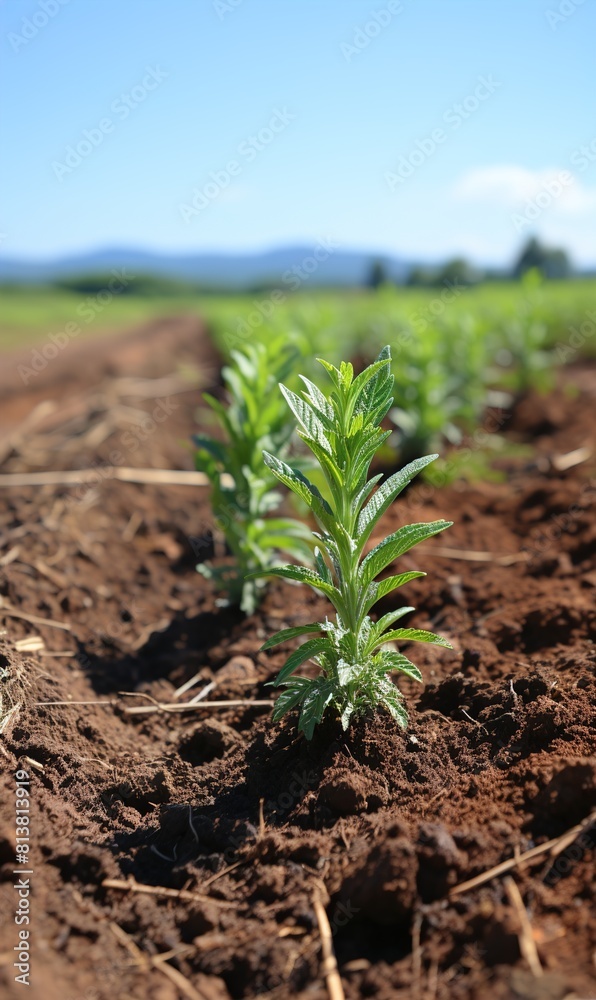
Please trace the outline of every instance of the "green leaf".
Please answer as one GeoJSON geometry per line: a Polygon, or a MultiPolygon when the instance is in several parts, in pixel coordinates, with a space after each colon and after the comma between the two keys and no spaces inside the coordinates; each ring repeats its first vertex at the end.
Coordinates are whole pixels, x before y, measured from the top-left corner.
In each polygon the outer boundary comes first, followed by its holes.
{"type": "Polygon", "coordinates": [[[355,710],[355,706],[353,702],[350,701],[343,709],[341,715],[341,722],[342,728],[345,732],[348,729],[351,718],[355,710]]]}
{"type": "Polygon", "coordinates": [[[354,372],[351,362],[342,361],[340,364],[339,374],[340,378],[340,383],[345,389],[349,389],[352,385],[354,372]]]}
{"type": "Polygon", "coordinates": [[[247,574],[247,579],[269,576],[275,576],[308,584],[328,596],[336,609],[345,616],[345,606],[342,595],[337,588],[329,584],[315,572],[307,567],[290,565],[286,566],[276,566],[247,574]]]}
{"type": "Polygon", "coordinates": [[[301,380],[306,386],[308,390],[308,395],[307,397],[317,412],[327,430],[331,432],[334,428],[335,415],[333,408],[328,402],[323,394],[314,383],[304,376],[300,375],[301,380]]]}
{"type": "Polygon", "coordinates": [[[341,659],[337,662],[337,675],[341,687],[345,687],[358,678],[362,671],[362,665],[359,663],[353,664],[341,659]]]}
{"type": "Polygon", "coordinates": [[[379,482],[382,477],[382,473],[373,477],[367,482],[362,487],[352,501],[352,509],[353,513],[357,512],[362,504],[366,499],[375,485],[379,482]]]}
{"type": "Polygon", "coordinates": [[[371,637],[380,635],[387,629],[397,620],[403,616],[404,610],[402,607],[391,611],[382,616],[378,621],[373,624],[371,631],[371,637]]]}
{"type": "MultiPolygon", "coordinates": [[[[372,625],[366,646],[366,652],[368,653],[375,649],[383,642],[387,641],[384,636],[381,636],[381,623],[383,619],[381,621],[372,625]]],[[[412,607],[407,606],[395,610],[384,618],[390,618],[392,623],[416,609],[412,607]]]]}
{"type": "Polygon", "coordinates": [[[260,648],[261,651],[265,651],[301,635],[316,632],[320,632],[322,629],[320,623],[312,623],[312,624],[296,626],[281,630],[269,638],[260,648]]]}
{"type": "Polygon", "coordinates": [[[332,689],[330,683],[326,680],[317,679],[315,683],[304,699],[302,705],[298,727],[300,731],[304,732],[306,739],[310,740],[313,735],[315,726],[322,720],[323,714],[332,697],[332,689]]]}
{"type": "Polygon", "coordinates": [[[420,542],[448,528],[453,522],[442,520],[432,522],[407,525],[390,535],[377,545],[365,558],[362,563],[361,568],[363,579],[366,583],[370,582],[384,569],[397,558],[402,555],[420,542]]]}
{"type": "MultiPolygon", "coordinates": [[[[357,409],[366,413],[368,420],[372,423],[379,423],[388,411],[393,403],[393,377],[390,365],[385,363],[374,375],[361,394],[357,405],[357,409]]],[[[391,356],[389,347],[385,347],[380,353],[377,362],[390,361],[391,356]]]]}
{"type": "Polygon", "coordinates": [[[321,577],[325,582],[333,585],[333,578],[320,550],[317,548],[315,551],[315,565],[318,572],[321,577]]]}
{"type": "Polygon", "coordinates": [[[197,434],[191,438],[198,449],[205,451],[224,466],[226,463],[226,455],[224,445],[210,437],[197,434]]]}
{"type": "Polygon", "coordinates": [[[383,672],[398,671],[408,677],[421,683],[424,681],[420,670],[404,655],[395,651],[383,650],[374,658],[379,661],[383,672]]]}
{"type": "Polygon", "coordinates": [[[277,722],[285,714],[304,700],[309,689],[315,684],[314,680],[307,678],[295,678],[285,683],[285,689],[276,700],[272,713],[272,721],[277,722]]]}
{"type": "Polygon", "coordinates": [[[330,640],[326,637],[321,637],[304,642],[297,650],[292,653],[279,673],[274,683],[277,687],[292,674],[294,670],[308,660],[324,652],[333,652],[333,648],[330,640]]]}
{"type": "Polygon", "coordinates": [[[311,406],[303,399],[283,385],[280,385],[280,389],[290,408],[303,428],[307,435],[315,441],[330,455],[332,454],[331,445],[325,434],[323,424],[311,406]]]}
{"type": "Polygon", "coordinates": [[[266,451],[263,451],[263,457],[265,462],[277,478],[287,486],[306,503],[320,521],[326,527],[333,523],[333,513],[328,503],[322,496],[317,488],[300,472],[292,468],[266,451]]]}
{"type": "MultiPolygon", "coordinates": [[[[262,530],[268,534],[294,539],[298,539],[312,544],[312,533],[304,523],[290,518],[281,518],[273,517],[264,519],[261,523],[262,530]]],[[[284,549],[283,544],[276,547],[284,549]]]]}
{"type": "Polygon", "coordinates": [[[291,518],[284,518],[272,517],[266,519],[264,523],[270,529],[279,533],[285,532],[292,533],[295,537],[299,537],[312,542],[312,533],[305,523],[291,518]]]}
{"type": "Polygon", "coordinates": [[[304,432],[298,431],[298,436],[307,443],[321,467],[325,475],[328,484],[332,492],[333,499],[337,507],[340,507],[344,489],[343,477],[341,471],[336,465],[332,457],[313,439],[306,436],[304,432]]]}
{"type": "Polygon", "coordinates": [[[358,519],[357,530],[359,542],[365,540],[370,534],[375,524],[393,501],[419,472],[438,457],[437,453],[414,461],[393,475],[381,485],[363,509],[358,519]]]}
{"type": "MultiPolygon", "coordinates": [[[[358,402],[366,386],[378,373],[384,369],[387,378],[390,378],[391,356],[388,347],[384,347],[376,361],[375,361],[356,376],[352,386],[352,390],[358,402]],[[386,355],[381,358],[381,354],[386,355]]],[[[370,392],[364,401],[366,405],[362,408],[365,413],[370,409],[371,402],[370,392]]],[[[376,385],[373,385],[373,394],[376,385]]]]}
{"type": "Polygon", "coordinates": [[[381,642],[398,641],[417,641],[430,643],[451,649],[454,647],[445,639],[434,633],[424,630],[409,628],[402,628],[389,631],[379,639],[378,646],[381,642]]]}
{"type": "Polygon", "coordinates": [[[228,412],[220,401],[208,393],[204,393],[203,398],[216,414],[222,427],[226,430],[231,440],[235,439],[235,429],[232,423],[228,412]]]}
{"type": "Polygon", "coordinates": [[[378,449],[390,435],[390,431],[383,432],[375,431],[375,435],[360,445],[353,459],[352,466],[352,480],[350,485],[359,483],[362,478],[365,477],[372,460],[378,449]]]}
{"type": "Polygon", "coordinates": [[[323,359],[317,358],[318,363],[320,363],[325,369],[329,375],[335,387],[339,389],[340,381],[340,373],[337,368],[330,363],[323,359]]]}
{"type": "Polygon", "coordinates": [[[408,571],[403,573],[388,577],[376,583],[369,584],[366,592],[367,596],[363,608],[363,613],[367,613],[375,604],[390,593],[414,579],[425,576],[425,573],[418,571],[408,571]]]}
{"type": "Polygon", "coordinates": [[[387,708],[394,719],[403,729],[407,728],[408,718],[407,712],[404,706],[401,694],[394,684],[385,677],[379,684],[377,689],[382,702],[387,708]]]}
{"type": "MultiPolygon", "coordinates": [[[[231,350],[230,356],[246,382],[250,383],[254,381],[258,374],[258,365],[256,361],[256,355],[253,351],[253,358],[249,357],[248,354],[241,351],[231,350]]],[[[229,366],[225,366],[222,370],[222,374],[227,378],[228,374],[231,370],[229,366]]]]}

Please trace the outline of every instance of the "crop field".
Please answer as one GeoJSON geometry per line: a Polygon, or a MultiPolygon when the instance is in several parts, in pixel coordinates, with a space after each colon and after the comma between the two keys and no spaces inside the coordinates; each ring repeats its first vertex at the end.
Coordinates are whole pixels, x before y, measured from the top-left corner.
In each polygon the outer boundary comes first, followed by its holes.
{"type": "MultiPolygon", "coordinates": [[[[531,276],[521,284],[306,293],[274,299],[271,290],[245,296],[119,297],[104,303],[57,290],[6,293],[1,381],[3,426],[0,442],[0,623],[2,752],[13,763],[2,777],[0,902],[4,913],[15,908],[13,856],[26,859],[22,914],[35,907],[36,997],[232,1000],[262,996],[443,1000],[586,998],[596,995],[593,858],[596,809],[596,285],[590,281],[542,283],[531,276]],[[355,377],[389,345],[363,390],[345,365],[335,375],[315,361],[353,362],[355,377]],[[375,482],[358,501],[357,450],[367,449],[375,482]],[[312,554],[316,520],[321,552],[312,554]],[[23,819],[14,833],[14,801],[23,819]]],[[[12,997],[13,975],[1,943],[0,981],[12,997]]]]}
{"type": "Polygon", "coordinates": [[[0,1000],[487,1000],[596,1000],[596,128],[592,101],[596,0],[318,0],[0,0],[3,148],[0,230],[0,1000]]]}

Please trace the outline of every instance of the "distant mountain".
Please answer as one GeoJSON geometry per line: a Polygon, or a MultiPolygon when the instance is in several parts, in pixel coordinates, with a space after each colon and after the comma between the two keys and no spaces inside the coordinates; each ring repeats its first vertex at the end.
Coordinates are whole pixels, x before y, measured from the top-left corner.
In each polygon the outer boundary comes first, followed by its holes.
{"type": "Polygon", "coordinates": [[[207,253],[168,255],[129,248],[108,249],[47,261],[12,260],[0,257],[0,283],[14,282],[21,284],[45,283],[84,275],[108,272],[113,268],[127,268],[132,275],[151,275],[190,282],[203,286],[237,290],[265,284],[279,284],[289,289],[297,279],[309,287],[325,285],[342,286],[360,285],[366,282],[375,261],[382,262],[387,278],[402,283],[411,269],[409,264],[386,255],[329,248],[322,242],[314,246],[290,247],[252,254],[207,253]]]}

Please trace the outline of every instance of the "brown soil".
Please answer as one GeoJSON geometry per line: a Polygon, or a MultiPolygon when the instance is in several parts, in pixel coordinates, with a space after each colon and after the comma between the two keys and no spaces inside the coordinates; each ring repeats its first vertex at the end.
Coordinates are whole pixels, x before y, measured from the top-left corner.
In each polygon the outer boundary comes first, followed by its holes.
{"type": "MultiPolygon", "coordinates": [[[[585,369],[577,398],[567,392],[571,377],[548,398],[528,397],[518,405],[507,428],[508,438],[533,444],[533,457],[502,460],[506,482],[444,489],[414,488],[384,521],[384,532],[410,520],[454,519],[450,532],[401,561],[404,569],[422,565],[429,575],[408,588],[412,625],[436,628],[453,641],[454,652],[419,645],[411,653],[426,677],[424,689],[402,681],[412,721],[405,734],[383,715],[363,721],[346,735],[327,722],[309,744],[296,736],[295,721],[272,727],[266,709],[248,706],[180,715],[126,715],[126,707],[172,700],[175,689],[199,672],[201,680],[182,700],[212,681],[216,700],[269,698],[265,685],[283,661],[284,652],[257,652],[270,631],[324,615],[325,603],[300,588],[272,587],[259,614],[248,620],[216,606],[209,586],[193,568],[212,548],[208,504],[201,488],[133,486],[104,475],[96,487],[2,490],[0,497],[0,595],[14,610],[71,625],[69,632],[7,615],[0,659],[8,673],[3,694],[17,704],[0,744],[5,762],[0,819],[0,983],[5,994],[20,996],[12,963],[16,941],[14,786],[18,766],[31,774],[32,911],[30,997],[73,1000],[327,997],[312,893],[324,899],[346,998],[553,1000],[596,997],[595,830],[589,823],[560,855],[544,854],[514,870],[544,974],[536,978],[524,957],[522,928],[502,876],[455,896],[452,887],[579,824],[596,810],[596,515],[596,467],[593,456],[561,473],[550,460],[595,441],[596,369],[585,369]],[[104,879],[134,879],[143,886],[185,891],[181,898],[105,887],[104,879]],[[514,558],[476,562],[440,554],[442,546],[514,558]],[[46,651],[20,654],[14,644],[34,634],[44,638],[46,651]],[[115,700],[116,705],[39,706],[36,702],[115,700]]],[[[59,376],[8,397],[4,416],[14,442],[1,471],[39,468],[45,451],[47,467],[109,466],[111,451],[125,451],[125,464],[193,467],[185,441],[193,430],[198,391],[178,392],[174,411],[137,440],[133,458],[122,444],[124,422],[93,432],[114,409],[99,406],[91,372],[109,400],[131,405],[115,375],[167,376],[179,360],[192,360],[211,382],[217,360],[191,320],[159,331],[169,350],[147,354],[112,342],[108,369],[85,348],[85,369],[68,369],[66,350],[59,376]],[[60,406],[23,440],[17,426],[34,403],[55,396],[60,406]],[[61,433],[72,443],[58,450],[61,433]]],[[[133,403],[152,414],[156,400],[133,403]]]]}

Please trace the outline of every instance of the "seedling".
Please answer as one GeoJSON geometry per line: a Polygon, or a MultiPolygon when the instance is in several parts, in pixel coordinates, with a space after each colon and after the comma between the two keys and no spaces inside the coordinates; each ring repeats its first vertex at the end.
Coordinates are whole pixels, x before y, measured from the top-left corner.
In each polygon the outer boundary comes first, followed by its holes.
{"type": "Polygon", "coordinates": [[[302,582],[328,597],[335,610],[335,619],[285,629],[272,636],[261,648],[266,650],[299,636],[311,635],[288,659],[273,684],[284,689],[274,706],[273,718],[275,722],[291,709],[300,708],[298,727],[309,740],[328,708],[339,714],[344,731],[354,717],[383,705],[403,728],[408,723],[403,697],[389,676],[393,671],[422,682],[421,671],[404,655],[389,647],[389,643],[420,641],[453,648],[443,637],[417,628],[393,628],[394,623],[414,608],[403,607],[390,611],[374,622],[369,614],[375,604],[398,588],[426,573],[411,570],[376,581],[377,576],[397,558],[420,542],[449,527],[452,522],[441,520],[404,526],[384,539],[364,556],[365,547],[381,516],[417,473],[439,456],[431,455],[415,460],[377,487],[382,475],[367,477],[373,457],[391,432],[381,430],[381,422],[393,403],[390,349],[385,347],[375,362],[355,378],[351,364],[342,362],[339,369],[321,360],[333,384],[327,397],[312,382],[303,377],[306,388],[299,396],[282,385],[281,390],[300,427],[299,436],[308,445],[324,475],[326,497],[299,471],[265,450],[265,464],[279,480],[306,502],[318,525],[315,568],[297,565],[271,567],[263,573],[302,582]],[[296,669],[310,660],[317,664],[320,673],[315,678],[293,675],[296,669]]]}
{"type": "Polygon", "coordinates": [[[310,533],[304,524],[294,519],[268,516],[279,507],[281,500],[274,474],[262,464],[262,449],[269,449],[282,456],[287,455],[293,429],[277,387],[278,379],[287,377],[295,364],[296,352],[277,340],[266,347],[259,344],[231,353],[232,365],[224,367],[222,374],[230,397],[228,406],[206,393],[204,398],[215,414],[222,434],[220,441],[201,433],[192,439],[197,446],[196,467],[207,474],[211,485],[211,502],[216,524],[223,533],[234,562],[216,567],[207,563],[198,564],[197,569],[228,594],[227,603],[240,606],[245,613],[253,613],[266,583],[261,579],[247,579],[249,574],[271,568],[279,559],[280,550],[300,559],[308,558],[310,533]]]}

